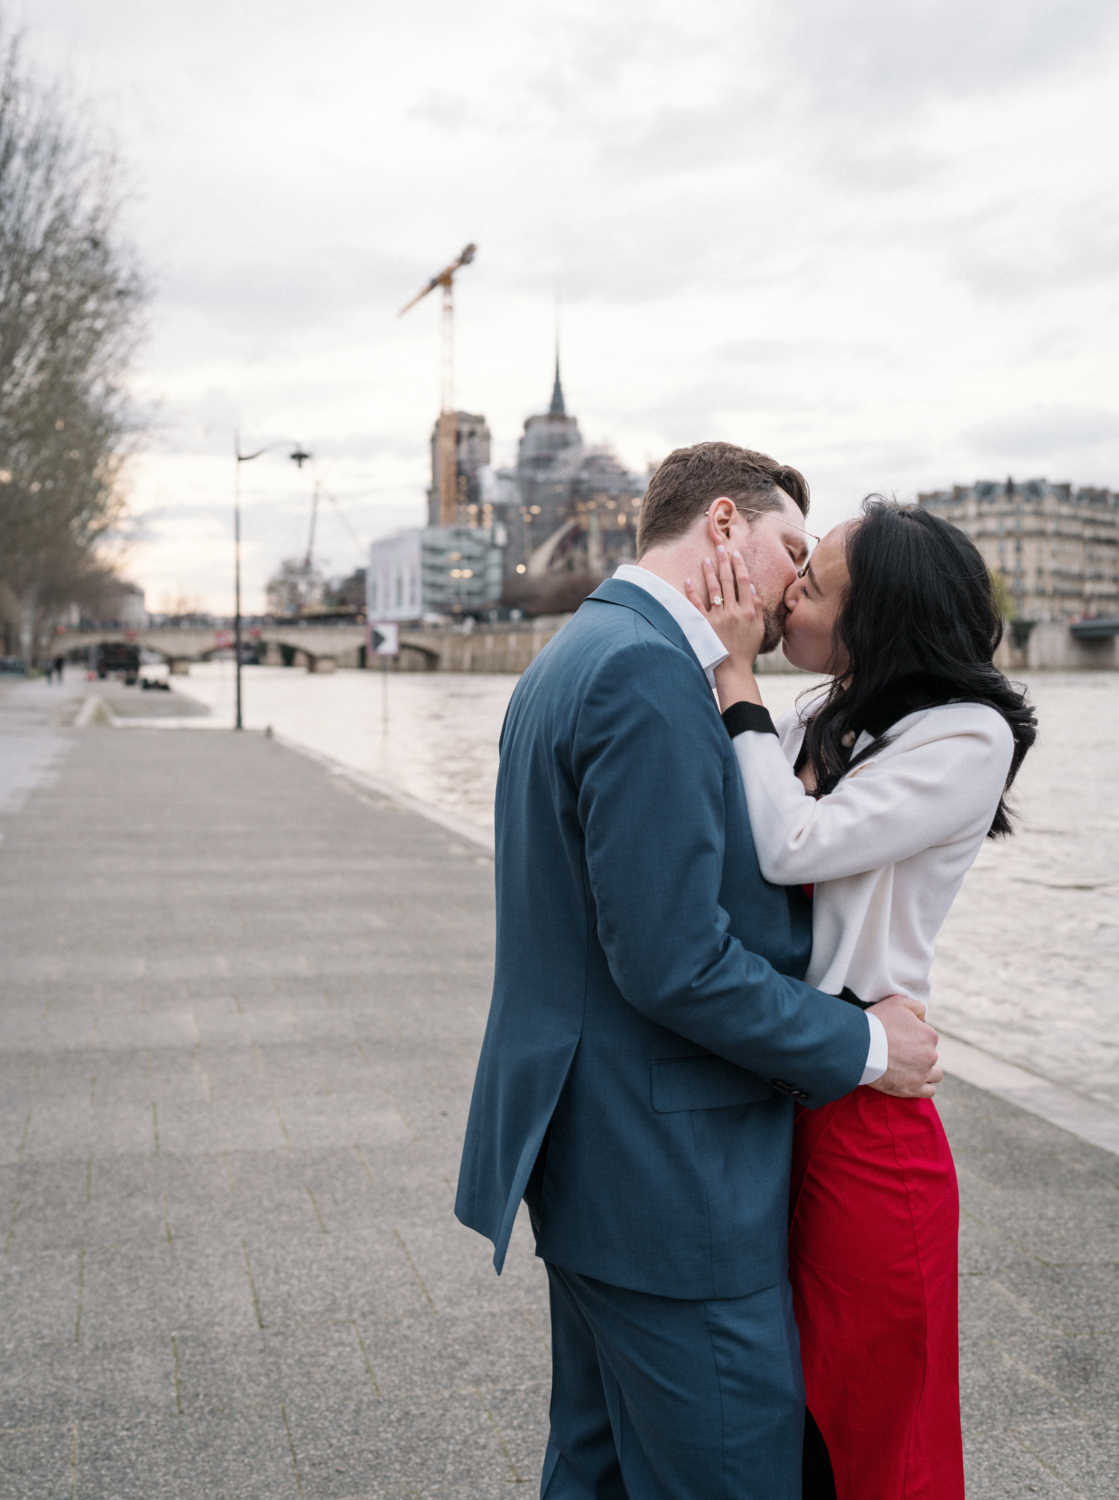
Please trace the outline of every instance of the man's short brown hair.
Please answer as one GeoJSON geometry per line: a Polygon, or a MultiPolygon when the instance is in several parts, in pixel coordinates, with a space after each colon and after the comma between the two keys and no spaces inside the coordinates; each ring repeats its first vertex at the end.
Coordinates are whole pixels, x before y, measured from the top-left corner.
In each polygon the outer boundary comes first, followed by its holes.
{"type": "Polygon", "coordinates": [[[726,496],[744,513],[780,510],[783,503],[778,491],[784,491],[806,516],[809,508],[809,488],[800,471],[778,463],[769,456],[728,443],[712,441],[672,451],[657,468],[641,505],[637,536],[637,556],[686,534],[698,516],[703,515],[715,500],[726,496]]]}

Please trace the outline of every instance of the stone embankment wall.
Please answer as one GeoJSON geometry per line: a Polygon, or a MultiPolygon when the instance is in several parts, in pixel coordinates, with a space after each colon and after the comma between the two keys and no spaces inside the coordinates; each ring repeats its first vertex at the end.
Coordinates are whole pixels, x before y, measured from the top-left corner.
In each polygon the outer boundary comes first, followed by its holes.
{"type": "MultiPolygon", "coordinates": [[[[424,646],[438,645],[438,661],[418,648],[407,649],[410,632],[402,630],[402,653],[395,671],[438,670],[492,673],[520,673],[571,616],[551,616],[530,621],[479,626],[469,633],[458,629],[430,633],[432,640],[424,639],[424,646]]],[[[1067,622],[1054,622],[1035,625],[1024,648],[1016,645],[1009,625],[995,660],[1004,671],[1047,670],[1119,670],[1119,646],[1115,637],[1083,642],[1072,635],[1067,622]]],[[[796,673],[780,648],[757,661],[757,674],[796,673]]]]}
{"type": "Polygon", "coordinates": [[[541,616],[530,621],[487,624],[468,630],[457,628],[421,632],[401,629],[401,654],[389,667],[399,671],[437,670],[459,672],[520,674],[571,616],[541,616]]]}
{"type": "Polygon", "coordinates": [[[1084,641],[1073,636],[1066,622],[1051,622],[1036,625],[1031,631],[1025,649],[1016,644],[1009,625],[996,656],[996,662],[1002,670],[1009,672],[1027,670],[1119,670],[1119,648],[1116,637],[1084,641]]]}

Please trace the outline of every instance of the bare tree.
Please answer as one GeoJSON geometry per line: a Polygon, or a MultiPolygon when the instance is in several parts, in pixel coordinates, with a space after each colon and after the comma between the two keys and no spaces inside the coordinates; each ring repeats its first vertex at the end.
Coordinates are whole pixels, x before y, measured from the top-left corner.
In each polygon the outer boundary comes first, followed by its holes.
{"type": "Polygon", "coordinates": [[[45,649],[59,612],[103,576],[105,563],[98,552],[124,513],[122,472],[128,448],[140,425],[123,383],[138,340],[145,288],[132,253],[120,236],[120,172],[110,149],[91,141],[58,91],[41,85],[23,63],[18,41],[0,25],[0,621],[6,651],[18,640],[23,653],[35,660],[45,649]]]}
{"type": "Polygon", "coordinates": [[[265,595],[268,611],[273,615],[297,615],[303,608],[316,606],[322,602],[324,587],[322,575],[304,558],[285,558],[266,584],[265,595]]]}

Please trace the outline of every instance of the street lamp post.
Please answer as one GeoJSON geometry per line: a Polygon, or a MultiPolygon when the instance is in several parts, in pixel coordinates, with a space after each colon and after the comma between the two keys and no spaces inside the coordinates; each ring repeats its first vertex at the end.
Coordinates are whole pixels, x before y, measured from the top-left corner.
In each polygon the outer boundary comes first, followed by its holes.
{"type": "Polygon", "coordinates": [[[293,444],[294,449],[289,456],[301,471],[304,462],[308,461],[312,455],[304,450],[300,442],[289,439],[280,439],[251,453],[241,453],[238,432],[234,433],[235,473],[234,502],[235,583],[234,641],[236,696],[235,729],[239,731],[243,729],[242,701],[242,635],[241,582],[240,473],[242,464],[253,460],[278,447],[293,444]]]}

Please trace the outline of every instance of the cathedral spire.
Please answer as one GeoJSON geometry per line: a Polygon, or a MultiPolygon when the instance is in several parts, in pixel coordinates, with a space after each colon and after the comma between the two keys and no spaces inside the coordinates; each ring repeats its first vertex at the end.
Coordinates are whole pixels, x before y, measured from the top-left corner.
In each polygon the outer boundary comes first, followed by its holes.
{"type": "Polygon", "coordinates": [[[555,362],[555,379],[549,412],[550,416],[566,416],[565,405],[560,376],[558,341],[555,362]]]}

